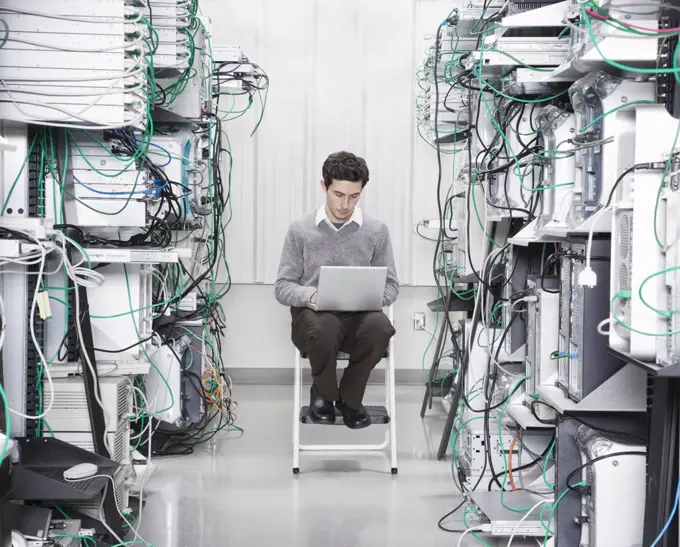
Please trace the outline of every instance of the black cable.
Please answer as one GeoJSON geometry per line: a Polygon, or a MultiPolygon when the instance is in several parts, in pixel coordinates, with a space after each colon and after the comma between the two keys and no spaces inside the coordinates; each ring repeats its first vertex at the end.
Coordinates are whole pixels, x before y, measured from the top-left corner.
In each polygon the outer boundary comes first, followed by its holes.
{"type": "Polygon", "coordinates": [[[461,533],[457,530],[452,530],[447,528],[443,526],[443,522],[454,514],[464,506],[467,500],[463,500],[457,507],[442,517],[438,522],[438,528],[446,532],[451,533],[461,533]]]}
{"type": "Polygon", "coordinates": [[[560,293],[560,289],[547,289],[544,284],[545,278],[546,273],[551,264],[555,261],[555,257],[558,257],[557,253],[552,253],[554,254],[549,255],[545,262],[543,264],[542,271],[540,277],[540,286],[543,291],[547,293],[558,294],[560,293]]]}
{"type": "Polygon", "coordinates": [[[147,342],[152,341],[153,335],[148,337],[132,344],[124,348],[116,350],[112,350],[94,347],[90,348],[99,352],[114,354],[121,353],[128,351],[138,346],[147,342]]]}
{"type": "Polygon", "coordinates": [[[628,456],[642,456],[646,457],[647,455],[646,451],[624,451],[616,453],[609,454],[596,457],[581,465],[572,471],[567,477],[566,482],[566,486],[570,491],[582,494],[582,487],[578,487],[571,484],[571,479],[583,470],[601,461],[612,458],[628,456]]]}
{"type": "Polygon", "coordinates": [[[552,406],[539,400],[532,400],[530,405],[530,409],[533,416],[539,423],[547,425],[553,425],[553,426],[557,424],[559,420],[558,418],[551,420],[546,420],[539,417],[535,407],[535,405],[539,404],[543,404],[556,411],[552,406]]]}
{"type": "Polygon", "coordinates": [[[623,171],[621,175],[617,179],[611,189],[606,203],[605,208],[610,206],[615,192],[618,187],[622,182],[628,174],[638,169],[651,169],[652,165],[648,163],[642,163],[640,164],[636,164],[623,171]]]}
{"type": "MultiPolygon", "coordinates": [[[[447,292],[445,292],[441,285],[438,273],[438,263],[440,251],[445,236],[446,224],[441,197],[441,190],[443,178],[443,165],[442,160],[441,145],[439,137],[439,114],[440,92],[436,66],[438,66],[441,49],[441,40],[443,27],[449,24],[448,20],[439,24],[436,35],[436,40],[434,58],[435,97],[436,105],[434,116],[434,132],[437,155],[437,162],[438,170],[436,190],[438,215],[440,222],[440,227],[433,258],[432,269],[439,296],[445,300],[447,299],[449,287],[447,282],[447,292]]],[[[444,313],[446,324],[452,331],[454,331],[450,316],[450,309],[445,309],[444,313]]]]}

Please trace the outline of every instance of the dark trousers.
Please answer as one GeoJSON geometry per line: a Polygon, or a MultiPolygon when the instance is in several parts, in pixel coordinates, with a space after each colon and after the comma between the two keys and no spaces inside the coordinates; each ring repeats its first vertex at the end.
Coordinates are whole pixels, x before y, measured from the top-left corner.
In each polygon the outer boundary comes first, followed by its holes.
{"type": "Polygon", "coordinates": [[[366,387],[371,372],[384,356],[389,344],[390,339],[396,332],[388,317],[383,312],[350,313],[332,312],[319,312],[306,308],[291,308],[292,320],[292,341],[301,352],[307,354],[311,366],[314,383],[322,397],[329,401],[336,401],[340,398],[351,407],[357,409],[361,406],[366,387]],[[339,351],[350,355],[350,359],[339,386],[337,380],[337,355],[339,351]]]}

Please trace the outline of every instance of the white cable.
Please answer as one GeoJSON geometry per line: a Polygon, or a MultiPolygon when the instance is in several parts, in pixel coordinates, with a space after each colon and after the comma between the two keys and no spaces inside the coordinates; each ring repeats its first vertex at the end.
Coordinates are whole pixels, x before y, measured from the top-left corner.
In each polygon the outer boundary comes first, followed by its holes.
{"type": "MultiPolygon", "coordinates": [[[[103,506],[108,490],[108,481],[104,488],[102,493],[98,510],[98,517],[99,521],[103,524],[106,529],[111,535],[118,543],[120,545],[126,545],[123,541],[108,524],[103,514],[103,506]]],[[[129,524],[118,505],[118,501],[115,492],[115,481],[114,483],[114,491],[113,495],[117,511],[122,517],[129,524]]],[[[95,479],[96,477],[90,477],[95,479]]]]}
{"type": "Polygon", "coordinates": [[[140,75],[145,77],[146,63],[139,63],[121,71],[106,71],[115,73],[117,74],[106,76],[87,76],[67,78],[64,77],[39,79],[34,77],[17,78],[17,77],[6,78],[5,81],[9,83],[20,83],[24,84],[31,83],[38,84],[46,82],[52,82],[56,84],[91,82],[105,82],[110,80],[114,80],[122,78],[134,77],[140,75]]]}
{"type": "MultiPolygon", "coordinates": [[[[116,79],[112,79],[109,85],[93,101],[86,105],[80,110],[76,112],[71,112],[66,109],[53,104],[35,103],[27,101],[17,101],[14,97],[10,88],[7,84],[6,80],[0,79],[0,83],[4,89],[10,101],[18,111],[29,119],[38,120],[44,120],[44,118],[34,116],[26,112],[19,107],[18,103],[25,104],[47,108],[58,111],[66,115],[65,119],[56,121],[65,121],[69,118],[76,118],[87,123],[89,120],[82,115],[93,108],[120,83],[131,76],[143,72],[138,63],[124,71],[120,77],[116,79]]],[[[138,113],[134,120],[138,117],[142,118],[147,114],[145,109],[138,113]]],[[[90,122],[94,127],[106,128],[104,125],[94,122],[90,122]]],[[[127,93],[130,91],[123,85],[119,93],[127,93]]],[[[75,124],[68,124],[65,126],[77,128],[75,124]]],[[[52,125],[59,126],[55,123],[51,120],[47,120],[52,125]]],[[[14,91],[18,93],[22,93],[19,89],[14,91]]],[[[120,124],[117,125],[110,128],[120,127],[120,124]]],[[[133,112],[135,112],[134,108],[130,107],[133,112]]],[[[90,129],[90,126],[85,127],[90,129]]]]}
{"type": "Polygon", "coordinates": [[[517,523],[513,529],[512,533],[510,536],[506,547],[511,547],[514,539],[521,524],[527,520],[537,508],[544,504],[548,504],[552,503],[552,500],[541,500],[535,504],[517,523]]]}
{"type": "Polygon", "coordinates": [[[592,243],[595,229],[596,221],[606,212],[611,211],[611,206],[607,207],[604,207],[591,216],[590,220],[590,224],[586,254],[586,263],[585,270],[583,270],[578,278],[584,277],[584,283],[579,279],[579,285],[595,286],[597,279],[591,268],[592,243]],[[590,283],[594,281],[592,285],[590,283]]]}
{"type": "Polygon", "coordinates": [[[461,547],[462,545],[463,540],[465,536],[473,532],[480,531],[488,531],[485,529],[489,526],[477,526],[469,528],[462,533],[458,541],[457,546],[457,547],[461,547]]]}
{"type": "MultiPolygon", "coordinates": [[[[120,123],[116,124],[100,125],[80,125],[65,123],[50,122],[48,123],[44,120],[40,120],[44,125],[48,125],[52,127],[59,127],[71,129],[81,129],[85,130],[96,129],[119,129],[123,127],[120,123]]],[[[138,116],[130,120],[126,120],[124,126],[131,126],[136,126],[141,122],[146,120],[146,112],[141,112],[138,116]]]]}
{"type": "MultiPolygon", "coordinates": [[[[2,6],[0,9],[0,13],[12,13],[22,15],[32,15],[40,17],[62,20],[77,22],[85,22],[89,23],[110,25],[136,21],[127,20],[123,17],[99,16],[94,16],[91,18],[83,17],[76,15],[63,15],[51,14],[40,11],[18,9],[2,6]]],[[[139,10],[133,10],[133,12],[137,12],[139,10]]]]}
{"type": "MultiPolygon", "coordinates": [[[[27,89],[17,90],[18,93],[29,95],[36,95],[41,97],[58,98],[81,97],[96,97],[102,95],[114,95],[119,94],[132,95],[140,99],[145,98],[145,95],[141,95],[135,92],[141,91],[145,91],[146,86],[142,81],[135,86],[115,88],[107,88],[103,91],[98,88],[82,87],[82,91],[61,93],[57,92],[50,92],[46,91],[44,86],[34,89],[27,89]],[[94,91],[89,91],[91,89],[94,91]]],[[[63,85],[62,83],[59,88],[63,85]]]]}
{"type": "Polygon", "coordinates": [[[511,306],[511,312],[515,312],[515,306],[520,303],[536,301],[536,298],[533,296],[528,296],[519,299],[513,302],[511,306]]]}
{"type": "Polygon", "coordinates": [[[37,47],[41,47],[50,50],[54,50],[67,53],[99,53],[110,52],[118,50],[123,50],[130,49],[143,44],[143,39],[141,38],[131,42],[126,42],[120,45],[111,46],[103,48],[91,49],[79,49],[65,48],[61,46],[30,41],[30,40],[19,39],[10,36],[7,41],[10,42],[21,43],[37,47]]]}
{"type": "MultiPolygon", "coordinates": [[[[57,232],[57,236],[61,238],[62,244],[61,251],[63,255],[64,264],[68,277],[73,281],[75,289],[74,294],[76,317],[75,323],[77,335],[81,350],[80,352],[81,360],[85,361],[96,384],[94,390],[95,399],[102,410],[105,421],[105,428],[103,437],[104,445],[107,449],[111,457],[115,453],[110,445],[108,435],[111,418],[106,408],[101,399],[97,372],[90,358],[86,345],[82,331],[80,307],[80,293],[77,286],[86,286],[73,267],[68,258],[67,247],[67,242],[75,243],[68,237],[61,232],[57,232]]],[[[81,276],[85,268],[78,268],[81,276]]],[[[102,275],[92,271],[92,274],[97,274],[103,279],[102,275]]]]}
{"type": "Polygon", "coordinates": [[[169,270],[166,269],[165,276],[162,276],[159,271],[155,267],[151,271],[152,276],[159,281],[162,289],[161,296],[161,301],[165,302],[169,300],[169,289],[167,285],[167,281],[169,270]]]}
{"type": "Polygon", "coordinates": [[[602,335],[606,336],[610,335],[611,325],[614,322],[613,318],[606,318],[597,324],[597,332],[602,335]],[[606,331],[603,330],[605,326],[609,325],[610,329],[606,331]]]}
{"type": "Polygon", "coordinates": [[[54,386],[48,363],[37,339],[35,328],[35,315],[37,307],[38,296],[43,279],[47,253],[42,243],[27,232],[20,232],[25,236],[36,242],[42,253],[42,259],[39,268],[38,277],[36,281],[36,286],[33,297],[29,317],[29,328],[31,340],[38,355],[40,364],[48,382],[50,393],[50,398],[46,409],[40,415],[30,416],[10,408],[11,413],[22,418],[32,420],[37,420],[45,417],[51,410],[55,399],[54,386]]]}
{"type": "Polygon", "coordinates": [[[559,218],[559,222],[566,222],[569,213],[569,209],[571,202],[567,200],[573,199],[575,192],[572,190],[568,190],[565,194],[562,199],[558,208],[559,218]],[[565,204],[567,206],[565,209],[565,204]]]}
{"type": "Polygon", "coordinates": [[[87,268],[70,266],[70,276],[76,284],[88,288],[97,288],[103,285],[105,278],[101,273],[91,270],[87,268]]]}
{"type": "MultiPolygon", "coordinates": [[[[113,128],[120,128],[121,124],[114,125],[106,124],[102,124],[88,120],[83,114],[96,106],[103,99],[105,95],[100,95],[93,101],[78,111],[74,112],[54,104],[41,103],[15,99],[10,89],[4,80],[0,79],[0,84],[4,89],[10,101],[0,100],[0,102],[11,102],[14,107],[23,115],[28,119],[34,121],[42,121],[48,123],[52,126],[62,127],[79,128],[78,125],[67,123],[68,118],[75,118],[79,120],[91,124],[83,127],[87,129],[96,128],[102,129],[113,128]],[[54,121],[40,116],[36,116],[29,113],[22,109],[19,104],[41,107],[60,112],[66,116],[63,119],[54,121]],[[66,125],[58,125],[63,122],[66,125]]],[[[146,116],[146,111],[140,111],[140,115],[135,118],[140,120],[146,116]]],[[[110,86],[114,86],[118,82],[113,82],[110,86]]],[[[131,106],[129,109],[135,111],[131,106]]]]}

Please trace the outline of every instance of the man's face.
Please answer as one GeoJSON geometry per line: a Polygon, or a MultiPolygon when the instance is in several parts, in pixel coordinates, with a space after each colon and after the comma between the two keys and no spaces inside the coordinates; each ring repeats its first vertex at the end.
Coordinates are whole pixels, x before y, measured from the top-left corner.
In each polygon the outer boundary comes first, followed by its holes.
{"type": "Polygon", "coordinates": [[[357,204],[358,204],[362,190],[362,182],[358,182],[333,180],[327,190],[322,180],[322,186],[326,193],[326,200],[327,210],[331,221],[344,222],[348,221],[351,217],[357,204]]]}

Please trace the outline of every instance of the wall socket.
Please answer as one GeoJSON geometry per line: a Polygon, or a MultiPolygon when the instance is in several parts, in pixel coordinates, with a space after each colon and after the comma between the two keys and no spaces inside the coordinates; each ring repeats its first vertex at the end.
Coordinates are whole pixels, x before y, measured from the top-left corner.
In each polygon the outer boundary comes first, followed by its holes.
{"type": "Polygon", "coordinates": [[[415,312],[413,315],[413,326],[414,330],[419,331],[423,331],[426,327],[426,317],[425,313],[421,312],[415,312]]]}

